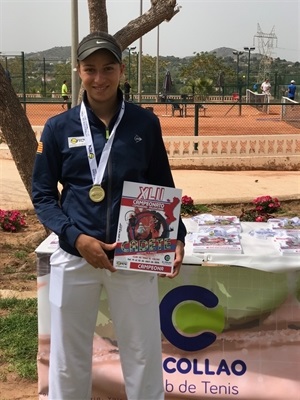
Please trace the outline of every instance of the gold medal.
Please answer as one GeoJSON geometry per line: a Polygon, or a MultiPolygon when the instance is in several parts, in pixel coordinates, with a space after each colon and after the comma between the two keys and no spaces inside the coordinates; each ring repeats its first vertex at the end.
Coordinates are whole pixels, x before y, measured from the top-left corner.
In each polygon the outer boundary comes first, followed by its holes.
{"type": "Polygon", "coordinates": [[[105,192],[103,188],[99,185],[95,185],[90,189],[89,194],[90,199],[94,202],[100,202],[104,199],[105,195],[105,192]]]}

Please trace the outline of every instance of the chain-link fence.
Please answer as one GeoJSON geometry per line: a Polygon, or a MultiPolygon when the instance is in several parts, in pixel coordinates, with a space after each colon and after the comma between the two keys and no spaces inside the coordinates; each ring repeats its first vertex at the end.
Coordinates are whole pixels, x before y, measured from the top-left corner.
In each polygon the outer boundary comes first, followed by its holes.
{"type": "MultiPolygon", "coordinates": [[[[17,54],[0,53],[0,61],[5,69],[10,72],[12,86],[17,94],[24,99],[38,98],[43,99],[59,98],[61,95],[61,87],[64,80],[67,80],[70,92],[72,75],[70,58],[66,58],[63,48],[55,48],[55,52],[46,58],[43,57],[37,58],[37,55],[25,55],[24,52],[17,54]]],[[[213,93],[218,96],[228,96],[236,92],[245,95],[247,89],[253,89],[253,85],[257,83],[259,92],[261,82],[252,82],[254,75],[247,83],[244,75],[240,80],[233,84],[225,80],[220,80],[213,82],[218,86],[213,86],[209,93],[213,93]]],[[[300,82],[300,73],[284,73],[274,70],[269,76],[272,87],[271,92],[273,97],[279,101],[285,94],[289,83],[293,78],[296,82],[300,82]]],[[[153,71],[153,66],[151,63],[151,68],[145,70],[142,79],[141,86],[143,93],[143,98],[147,92],[151,97],[156,92],[157,84],[156,80],[159,80],[158,84],[159,90],[163,91],[164,69],[162,65],[158,78],[153,71]]],[[[175,74],[172,77],[175,82],[171,89],[174,95],[178,95],[185,92],[185,83],[186,79],[182,79],[175,74]]],[[[133,92],[136,98],[137,87],[138,87],[136,74],[132,64],[129,68],[128,57],[123,60],[127,66],[127,71],[131,70],[133,92]]],[[[295,100],[300,101],[300,93],[296,92],[296,96],[295,100]]],[[[192,98],[195,93],[191,93],[192,98]]]]}
{"type": "MultiPolygon", "coordinates": [[[[163,135],[170,136],[201,136],[252,135],[293,134],[300,134],[300,104],[295,102],[291,103],[284,102],[276,103],[247,103],[243,97],[241,103],[237,97],[237,100],[229,100],[225,102],[182,102],[178,100],[169,101],[164,103],[144,102],[139,104],[141,107],[146,108],[151,112],[153,112],[159,117],[162,128],[163,135]]],[[[40,126],[45,124],[46,120],[50,117],[65,111],[62,106],[64,105],[62,99],[40,102],[36,101],[26,101],[26,113],[32,126],[40,126]]]]}
{"type": "Polygon", "coordinates": [[[68,80],[67,81],[71,87],[71,68],[70,59],[66,60],[58,57],[51,59],[40,58],[40,59],[29,58],[22,53],[18,54],[8,54],[0,53],[0,61],[4,69],[9,72],[12,86],[19,97],[24,100],[33,98],[44,99],[58,98],[61,94],[61,87],[64,80],[68,80]]]}

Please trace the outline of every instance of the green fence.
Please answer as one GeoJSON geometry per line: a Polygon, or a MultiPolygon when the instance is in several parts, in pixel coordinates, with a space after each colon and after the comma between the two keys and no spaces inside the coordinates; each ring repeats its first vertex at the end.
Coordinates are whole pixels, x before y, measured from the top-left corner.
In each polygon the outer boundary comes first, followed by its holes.
{"type": "MultiPolygon", "coordinates": [[[[283,134],[300,134],[300,103],[275,102],[267,103],[246,102],[244,97],[233,100],[230,95],[225,101],[184,102],[173,97],[172,101],[155,103],[156,102],[149,102],[135,103],[141,106],[156,114],[160,120],[163,135],[168,136],[215,136],[238,135],[260,135],[283,134]]],[[[21,101],[25,108],[27,115],[32,126],[43,126],[48,118],[61,113],[65,111],[62,106],[64,105],[62,99],[57,98],[50,101],[27,100],[25,104],[21,99],[21,101]]],[[[69,109],[71,105],[69,101],[68,105],[69,109]]]]}

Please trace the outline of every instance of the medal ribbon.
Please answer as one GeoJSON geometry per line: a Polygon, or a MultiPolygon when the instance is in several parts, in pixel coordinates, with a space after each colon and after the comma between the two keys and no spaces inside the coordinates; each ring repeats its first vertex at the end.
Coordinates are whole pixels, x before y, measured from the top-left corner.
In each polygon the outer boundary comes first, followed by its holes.
{"type": "Polygon", "coordinates": [[[120,111],[116,121],[114,125],[108,140],[105,145],[103,150],[101,156],[98,166],[97,165],[96,156],[93,143],[90,127],[87,114],[86,107],[83,100],[81,104],[80,115],[81,123],[83,132],[85,139],[86,150],[93,182],[93,185],[100,185],[103,179],[103,177],[110,153],[115,134],[118,126],[124,114],[125,104],[123,100],[120,111]]]}

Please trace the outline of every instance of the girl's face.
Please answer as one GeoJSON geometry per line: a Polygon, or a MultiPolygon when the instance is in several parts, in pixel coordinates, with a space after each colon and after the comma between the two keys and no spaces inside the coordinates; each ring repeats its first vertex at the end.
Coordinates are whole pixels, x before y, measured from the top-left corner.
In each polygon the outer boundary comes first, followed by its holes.
{"type": "Polygon", "coordinates": [[[90,102],[102,103],[115,99],[120,80],[123,74],[124,69],[124,65],[119,63],[111,52],[105,49],[102,49],[95,52],[82,61],[79,62],[77,69],[83,85],[87,93],[88,98],[90,102]]]}

